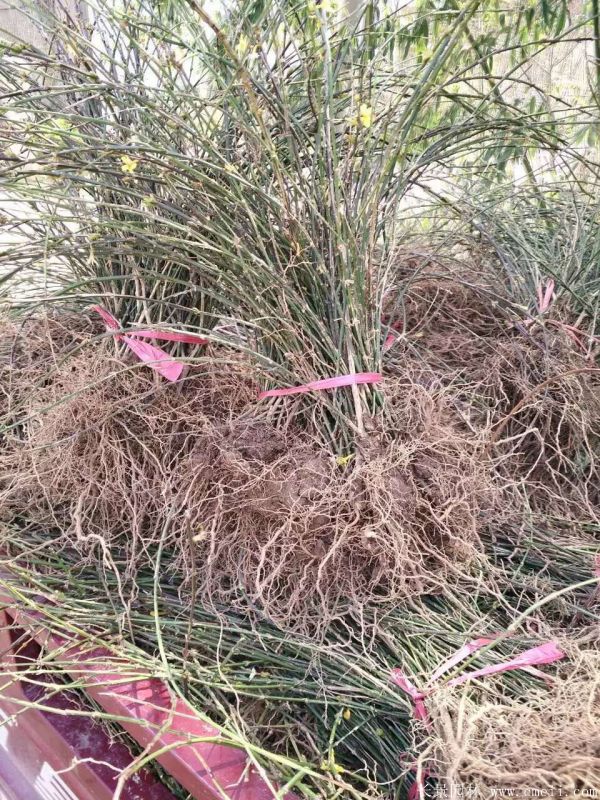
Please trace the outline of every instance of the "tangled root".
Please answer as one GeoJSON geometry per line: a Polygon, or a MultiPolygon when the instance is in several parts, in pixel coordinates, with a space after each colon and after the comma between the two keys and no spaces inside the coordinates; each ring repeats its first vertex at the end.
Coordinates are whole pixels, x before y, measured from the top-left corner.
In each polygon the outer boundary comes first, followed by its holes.
{"type": "Polygon", "coordinates": [[[172,476],[179,461],[193,446],[194,439],[208,419],[222,421],[241,410],[256,391],[241,369],[231,368],[225,379],[214,369],[200,370],[180,385],[157,384],[152,373],[143,368],[123,371],[121,363],[109,355],[112,342],[96,343],[58,365],[46,383],[28,391],[29,405],[24,409],[25,421],[8,435],[0,461],[0,507],[4,520],[25,520],[61,534],[65,545],[75,546],[85,560],[95,558],[99,553],[105,563],[119,561],[125,565],[125,574],[130,578],[157,543],[174,495],[172,476]]]}
{"type": "Polygon", "coordinates": [[[481,441],[463,426],[446,394],[435,386],[425,387],[408,378],[389,380],[386,391],[390,401],[385,430],[373,431],[347,464],[294,426],[277,429],[256,414],[255,389],[241,365],[225,377],[213,367],[200,368],[180,385],[158,384],[146,368],[122,371],[110,356],[113,341],[97,342],[56,366],[49,381],[29,390],[27,416],[0,458],[0,505],[5,521],[22,518],[56,532],[87,561],[98,557],[134,584],[137,568],[154,560],[159,543],[187,597],[199,591],[206,600],[245,610],[250,607],[281,624],[315,630],[349,609],[359,612],[367,602],[388,602],[416,592],[441,590],[450,569],[466,570],[480,552],[479,531],[496,498],[481,451],[481,441]]]}
{"type": "Polygon", "coordinates": [[[19,398],[21,423],[6,436],[0,463],[0,510],[5,520],[26,519],[57,532],[86,559],[100,557],[134,583],[138,567],[154,559],[159,546],[188,598],[200,592],[205,600],[259,613],[285,626],[325,629],[332,619],[349,611],[359,614],[366,604],[387,603],[415,593],[440,591],[450,574],[459,579],[482,557],[481,534],[526,517],[533,524],[536,515],[599,524],[599,481],[597,459],[600,424],[599,378],[560,327],[530,326],[526,337],[490,306],[488,288],[423,274],[405,297],[405,334],[387,356],[384,414],[367,422],[369,434],[358,442],[350,460],[340,459],[291,421],[285,427],[270,424],[255,403],[255,390],[242,361],[234,362],[227,375],[211,366],[200,367],[179,385],[160,384],[146,367],[120,371],[112,340],[89,341],[97,330],[57,318],[33,327],[26,345],[12,331],[11,360],[2,359],[1,368],[11,370],[10,399],[19,398]],[[26,368],[14,372],[15,359],[26,368]]]}
{"type": "Polygon", "coordinates": [[[12,413],[28,400],[30,393],[52,373],[60,361],[99,330],[86,316],[64,312],[54,312],[40,317],[31,317],[19,323],[4,319],[0,320],[0,418],[9,421],[12,413]]]}
{"type": "Polygon", "coordinates": [[[467,425],[488,438],[487,455],[493,460],[497,484],[513,491],[510,503],[520,514],[525,506],[528,512],[599,522],[600,488],[600,368],[595,367],[592,351],[581,346],[589,341],[582,330],[579,339],[565,311],[553,307],[551,316],[526,326],[509,320],[491,299],[500,295],[484,278],[471,275],[435,277],[425,268],[420,277],[412,282],[400,310],[389,311],[390,318],[403,323],[405,334],[390,351],[388,369],[399,376],[411,368],[423,384],[446,387],[467,425]]]}
{"type": "Polygon", "coordinates": [[[437,737],[438,770],[443,783],[455,788],[456,795],[469,789],[469,797],[482,798],[509,796],[507,791],[514,790],[513,796],[578,798],[593,795],[600,785],[600,654],[597,650],[580,654],[576,663],[566,668],[550,689],[528,692],[525,702],[504,697],[501,702],[475,704],[463,697],[459,705],[455,699],[438,708],[437,737]]]}
{"type": "Polygon", "coordinates": [[[406,436],[390,441],[381,436],[363,444],[349,464],[344,464],[301,434],[282,434],[259,422],[212,429],[197,441],[196,450],[182,466],[182,475],[192,475],[192,483],[182,492],[180,504],[186,510],[204,569],[199,572],[205,595],[230,606],[239,604],[239,592],[278,623],[297,626],[299,620],[326,625],[334,615],[359,610],[368,602],[388,602],[415,592],[439,590],[453,564],[465,568],[480,551],[478,532],[484,509],[493,507],[494,493],[478,455],[477,442],[456,430],[449,420],[444,398],[415,385],[390,384],[387,392],[397,397],[392,414],[400,420],[406,436]]]}

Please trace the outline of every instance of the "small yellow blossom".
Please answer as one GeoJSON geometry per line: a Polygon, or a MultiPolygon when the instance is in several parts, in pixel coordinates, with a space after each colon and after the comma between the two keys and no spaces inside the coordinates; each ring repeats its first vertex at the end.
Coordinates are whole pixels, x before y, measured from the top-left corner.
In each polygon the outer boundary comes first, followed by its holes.
{"type": "Polygon", "coordinates": [[[343,467],[347,465],[352,459],[354,456],[354,454],[348,454],[350,455],[336,457],[336,464],[339,466],[343,467]]]}
{"type": "Polygon", "coordinates": [[[343,711],[342,717],[343,715],[344,720],[350,720],[352,712],[351,713],[351,709],[347,708],[343,711]]]}
{"type": "Polygon", "coordinates": [[[156,197],[152,195],[145,195],[142,199],[142,205],[146,208],[150,209],[156,206],[156,197]]]}
{"type": "Polygon", "coordinates": [[[121,156],[121,171],[126,174],[130,174],[134,173],[137,168],[138,164],[138,160],[131,158],[129,155],[125,154],[121,156]]]}
{"type": "Polygon", "coordinates": [[[232,174],[237,174],[238,172],[236,166],[230,163],[226,163],[228,164],[225,164],[224,169],[227,173],[232,174]]]}
{"type": "Polygon", "coordinates": [[[248,52],[249,46],[249,40],[246,34],[242,33],[239,38],[235,48],[236,55],[241,58],[248,52]]]}
{"type": "Polygon", "coordinates": [[[327,14],[333,13],[338,10],[338,4],[337,0],[317,0],[316,4],[315,2],[316,7],[324,13],[327,14]]]}
{"type": "Polygon", "coordinates": [[[314,0],[314,2],[309,3],[308,8],[309,12],[314,16],[319,16],[321,13],[325,15],[332,14],[338,10],[339,6],[338,0],[314,0]]]}
{"type": "Polygon", "coordinates": [[[339,775],[345,772],[344,768],[333,761],[323,761],[321,764],[321,768],[323,772],[328,772],[334,775],[339,775]]]}
{"type": "Polygon", "coordinates": [[[369,128],[372,123],[372,117],[373,115],[372,108],[363,103],[361,103],[359,111],[359,117],[361,124],[365,128],[369,128]]]}

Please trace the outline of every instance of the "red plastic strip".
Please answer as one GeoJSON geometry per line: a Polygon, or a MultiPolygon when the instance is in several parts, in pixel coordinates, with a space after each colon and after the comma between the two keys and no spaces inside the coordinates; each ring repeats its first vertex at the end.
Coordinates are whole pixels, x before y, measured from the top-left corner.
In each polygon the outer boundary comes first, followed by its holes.
{"type": "Polygon", "coordinates": [[[410,696],[414,703],[414,717],[425,722],[429,722],[429,716],[424,703],[424,699],[425,695],[419,691],[406,675],[399,669],[392,669],[392,680],[410,696]]]}
{"type": "Polygon", "coordinates": [[[184,364],[173,359],[164,351],[146,342],[140,341],[130,336],[120,335],[118,338],[125,342],[128,347],[136,354],[139,359],[158,372],[169,381],[176,382],[180,377],[184,369],[184,364]]]}
{"type": "Polygon", "coordinates": [[[101,316],[108,329],[119,330],[121,326],[116,318],[109,312],[101,306],[97,305],[92,307],[92,310],[99,314],[101,316]]]}
{"type": "Polygon", "coordinates": [[[417,775],[408,793],[407,800],[418,800],[423,797],[425,797],[424,793],[425,789],[425,780],[433,773],[427,769],[423,769],[420,774],[417,771],[417,775]]]}
{"type": "MultiPolygon", "coordinates": [[[[471,679],[518,669],[522,669],[531,673],[544,677],[542,673],[534,669],[534,665],[540,665],[552,663],[565,657],[565,655],[552,640],[541,645],[525,651],[514,658],[496,665],[490,665],[474,671],[468,672],[449,681],[446,686],[456,686],[466,682],[471,679]]],[[[414,717],[428,723],[429,717],[424,701],[426,695],[434,691],[436,687],[429,688],[424,692],[417,689],[406,675],[400,669],[393,669],[391,673],[391,680],[403,689],[414,700],[414,717]]],[[[466,644],[455,653],[434,672],[428,683],[432,683],[465,658],[491,642],[501,634],[497,634],[494,638],[480,638],[466,644]]]]}
{"type": "Polygon", "coordinates": [[[539,313],[544,313],[549,307],[552,301],[554,292],[555,284],[553,279],[549,279],[547,283],[544,291],[541,283],[537,286],[538,308],[539,313]]]}
{"type": "Polygon", "coordinates": [[[133,329],[127,332],[132,336],[147,338],[153,338],[165,341],[173,341],[192,344],[203,345],[207,344],[209,340],[203,337],[193,334],[168,331],[163,331],[155,329],[141,330],[133,329]]]}
{"type": "Polygon", "coordinates": [[[396,334],[391,332],[387,336],[384,342],[383,347],[383,352],[386,352],[392,347],[396,340],[396,334]]]}
{"type": "Polygon", "coordinates": [[[489,638],[481,637],[464,645],[452,656],[443,663],[431,676],[428,683],[432,683],[459,663],[468,656],[474,653],[485,645],[490,644],[498,637],[496,636],[489,638]]]}
{"type": "Polygon", "coordinates": [[[448,682],[447,686],[457,686],[471,679],[518,669],[530,666],[549,664],[561,659],[566,656],[558,647],[555,642],[551,641],[525,651],[511,660],[494,665],[489,665],[481,669],[476,670],[457,677],[448,682]]]}
{"type": "Polygon", "coordinates": [[[348,386],[362,384],[369,384],[376,383],[382,380],[382,373],[372,373],[359,373],[344,375],[326,379],[311,382],[300,386],[275,389],[264,391],[259,394],[259,399],[270,397],[278,397],[296,394],[307,393],[313,391],[332,389],[348,386]]]}
{"type": "MultiPolygon", "coordinates": [[[[181,376],[184,369],[184,364],[172,358],[163,350],[145,342],[139,341],[139,338],[151,338],[169,341],[175,341],[196,344],[206,344],[208,339],[191,334],[163,331],[153,329],[129,330],[127,334],[115,333],[115,337],[123,342],[136,354],[139,359],[158,372],[169,381],[176,382],[181,376]]],[[[93,307],[94,311],[102,317],[108,330],[117,331],[122,327],[119,322],[109,311],[98,305],[93,307]]]]}

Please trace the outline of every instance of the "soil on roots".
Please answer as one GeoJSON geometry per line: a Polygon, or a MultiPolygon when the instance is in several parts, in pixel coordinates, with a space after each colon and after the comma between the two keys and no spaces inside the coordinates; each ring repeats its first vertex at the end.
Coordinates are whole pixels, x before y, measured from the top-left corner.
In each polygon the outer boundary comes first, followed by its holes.
{"type": "Polygon", "coordinates": [[[192,476],[188,486],[182,479],[181,507],[185,507],[195,539],[202,550],[200,580],[205,596],[231,607],[239,603],[240,590],[255,608],[280,624],[311,628],[325,626],[336,616],[352,610],[358,614],[366,603],[390,602],[416,592],[441,590],[450,570],[456,565],[465,570],[480,550],[478,531],[482,516],[494,506],[494,491],[479,455],[480,447],[477,439],[458,430],[443,396],[390,380],[385,392],[397,396],[394,413],[404,420],[406,436],[394,442],[375,432],[347,465],[311,441],[307,435],[289,429],[286,435],[254,420],[209,430],[196,441],[196,449],[182,464],[181,476],[192,476]]]}
{"type": "MultiPolygon", "coordinates": [[[[11,372],[9,422],[18,424],[5,435],[0,464],[0,511],[5,520],[34,523],[56,532],[86,560],[99,559],[120,574],[134,596],[137,568],[154,562],[158,550],[188,600],[199,596],[215,605],[255,612],[285,626],[313,633],[349,611],[359,616],[365,604],[387,604],[416,593],[444,591],[446,582],[476,576],[485,558],[480,533],[536,514],[599,524],[597,463],[600,407],[598,374],[564,328],[540,323],[529,326],[524,335],[489,303],[490,287],[425,274],[411,283],[403,305],[403,334],[385,356],[384,413],[367,421],[368,432],[349,459],[339,459],[292,419],[270,423],[267,404],[260,405],[247,363],[215,349],[178,384],[167,384],[138,362],[123,370],[123,353],[116,357],[114,343],[85,321],[74,328],[55,319],[32,323],[35,337],[13,330],[7,337],[23,368],[11,372]],[[227,370],[216,362],[227,359],[227,370]]],[[[385,310],[392,320],[398,312],[393,303],[385,310]]]]}
{"type": "Polygon", "coordinates": [[[227,369],[199,366],[178,386],[159,382],[145,366],[124,370],[111,340],[95,340],[70,357],[56,362],[46,380],[29,385],[20,424],[8,433],[0,462],[0,505],[4,520],[33,523],[60,534],[64,545],[75,548],[84,561],[98,559],[121,574],[124,590],[134,595],[138,567],[153,562],[160,544],[165,567],[173,571],[188,601],[193,593],[214,604],[257,612],[283,625],[314,632],[348,610],[359,612],[366,603],[385,603],[417,592],[441,590],[450,570],[465,570],[480,551],[478,530],[496,502],[479,436],[465,429],[446,392],[391,377],[385,386],[393,435],[375,429],[347,463],[293,425],[275,427],[259,415],[255,388],[242,362],[227,369]]]}
{"type": "Polygon", "coordinates": [[[600,523],[600,370],[596,362],[595,339],[585,334],[584,325],[577,335],[567,312],[558,306],[548,315],[526,325],[511,321],[497,310],[503,304],[486,280],[467,274],[466,278],[432,277],[426,271],[412,283],[403,302],[403,318],[396,309],[390,317],[402,323],[404,333],[387,355],[387,372],[400,376],[412,369],[414,380],[428,387],[437,386],[447,392],[468,429],[479,432],[487,441],[485,454],[493,465],[495,485],[503,487],[506,502],[519,514],[523,512],[600,523]]]}

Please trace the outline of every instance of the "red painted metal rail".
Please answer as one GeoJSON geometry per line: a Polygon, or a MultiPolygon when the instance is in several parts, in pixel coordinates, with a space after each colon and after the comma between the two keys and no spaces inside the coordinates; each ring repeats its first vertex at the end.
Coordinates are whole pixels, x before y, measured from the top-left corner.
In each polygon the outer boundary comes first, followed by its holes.
{"type": "MultiPolygon", "coordinates": [[[[242,750],[214,741],[193,741],[199,739],[219,739],[220,730],[199,718],[191,706],[173,693],[160,678],[137,678],[135,665],[129,665],[129,680],[125,662],[105,648],[85,649],[49,631],[34,611],[18,607],[14,598],[0,589],[0,601],[6,604],[0,642],[3,654],[0,668],[8,678],[0,684],[0,717],[4,716],[4,725],[0,725],[0,786],[4,785],[10,800],[107,800],[112,797],[118,774],[132,761],[131,754],[108,749],[106,743],[98,739],[92,748],[95,761],[106,762],[104,766],[85,761],[89,750],[77,748],[76,735],[71,729],[74,720],[91,722],[95,731],[105,732],[86,715],[73,716],[73,700],[66,691],[57,691],[44,705],[56,704],[56,711],[41,711],[32,707],[23,709],[22,701],[27,698],[28,685],[13,679],[15,673],[32,665],[42,652],[59,651],[62,669],[108,714],[119,717],[119,725],[148,752],[156,754],[156,761],[197,800],[273,800],[273,791],[242,750]],[[28,794],[21,790],[25,772],[30,776],[28,794]],[[8,736],[9,747],[2,745],[8,736]],[[43,791],[35,793],[35,784],[43,791]]],[[[173,795],[146,770],[130,779],[120,800],[172,800],[173,795]]],[[[92,734],[79,731],[79,744],[92,734]]],[[[287,792],[282,800],[296,800],[296,795],[287,792]]]]}

